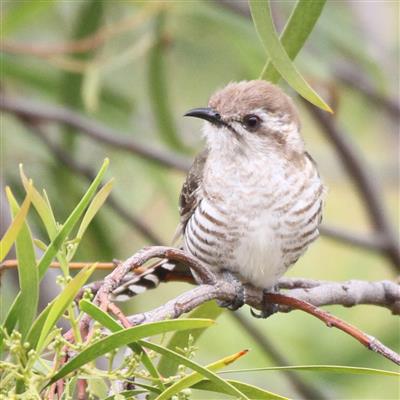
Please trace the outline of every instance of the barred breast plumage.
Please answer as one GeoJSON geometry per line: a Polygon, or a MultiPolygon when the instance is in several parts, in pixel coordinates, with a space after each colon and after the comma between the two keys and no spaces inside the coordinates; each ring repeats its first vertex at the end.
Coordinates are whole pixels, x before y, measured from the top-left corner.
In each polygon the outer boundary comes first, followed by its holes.
{"type": "Polygon", "coordinates": [[[202,179],[196,190],[197,202],[192,214],[184,223],[184,249],[213,269],[227,269],[237,274],[241,279],[259,287],[271,288],[283,274],[305,251],[308,245],[318,237],[318,228],[321,218],[323,187],[314,164],[309,156],[305,154],[303,160],[292,166],[287,160],[274,157],[256,159],[256,155],[248,164],[244,158],[240,170],[231,166],[232,160],[224,159],[218,154],[218,160],[213,160],[211,154],[203,165],[202,179]]]}

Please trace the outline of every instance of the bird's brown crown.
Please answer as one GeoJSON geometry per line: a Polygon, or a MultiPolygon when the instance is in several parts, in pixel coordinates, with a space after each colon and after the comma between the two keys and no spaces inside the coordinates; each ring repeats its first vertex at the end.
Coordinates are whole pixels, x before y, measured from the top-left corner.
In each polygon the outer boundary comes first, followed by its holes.
{"type": "Polygon", "coordinates": [[[236,117],[241,117],[257,109],[262,109],[271,114],[280,116],[287,115],[291,121],[299,124],[299,119],[297,111],[291,99],[278,87],[263,80],[253,80],[249,81],[232,82],[222,89],[213,94],[209,101],[209,106],[217,111],[225,118],[236,117]]]}

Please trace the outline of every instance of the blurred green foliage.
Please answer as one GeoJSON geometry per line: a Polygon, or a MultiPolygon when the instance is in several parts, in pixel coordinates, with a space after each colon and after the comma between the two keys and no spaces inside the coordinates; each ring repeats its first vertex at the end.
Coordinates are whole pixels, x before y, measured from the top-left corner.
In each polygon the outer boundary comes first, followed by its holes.
{"type": "MultiPolygon", "coordinates": [[[[131,133],[134,138],[159,148],[167,147],[183,154],[193,154],[202,146],[198,123],[180,118],[187,109],[205,105],[210,94],[230,81],[257,78],[265,65],[265,52],[258,38],[245,3],[239,2],[198,1],[104,2],[71,2],[59,0],[50,2],[2,1],[2,39],[10,44],[17,43],[56,47],[103,29],[104,39],[95,46],[77,54],[62,52],[39,57],[27,51],[16,54],[4,51],[1,55],[1,86],[4,93],[72,107],[118,130],[131,133]]],[[[395,2],[327,2],[325,9],[295,63],[306,79],[334,109],[337,121],[344,127],[363,154],[379,186],[393,223],[398,223],[398,122],[361,90],[343,82],[341,75],[352,74],[366,82],[379,94],[389,98],[398,96],[398,47],[399,5],[395,2]]],[[[183,178],[182,174],[159,167],[150,162],[91,141],[59,126],[50,126],[50,138],[82,164],[96,167],[106,155],[112,160],[110,175],[116,178],[113,192],[119,201],[134,214],[139,215],[169,244],[178,220],[176,203],[183,178]]],[[[1,132],[3,177],[21,204],[24,194],[18,175],[18,165],[21,161],[38,187],[46,187],[56,215],[64,221],[86,189],[86,181],[68,171],[28,129],[12,116],[3,114],[1,132]]],[[[255,322],[295,364],[334,364],[390,368],[387,362],[365,350],[351,339],[300,313],[290,313],[255,322]]],[[[304,137],[310,152],[319,164],[321,173],[329,189],[324,218],[325,222],[360,232],[369,232],[368,218],[337,158],[304,108],[298,103],[302,117],[304,137]]],[[[391,268],[383,256],[343,245],[322,237],[292,269],[289,275],[333,280],[364,279],[393,279],[391,268]]],[[[113,258],[124,259],[148,242],[111,210],[104,206],[89,228],[75,256],[78,260],[107,261],[113,258]]],[[[201,336],[197,345],[201,350],[198,355],[204,365],[238,350],[237,345],[253,350],[238,363],[243,367],[274,365],[225,312],[217,327],[201,336]]],[[[323,371],[304,374],[305,379],[323,388],[331,398],[350,399],[393,399],[399,396],[398,386],[392,381],[377,376],[326,375],[323,371]]],[[[398,323],[386,310],[362,306],[348,310],[332,306],[332,312],[379,338],[390,347],[398,349],[399,337],[398,323]]],[[[187,287],[183,284],[170,284],[140,296],[123,307],[130,313],[159,305],[187,287]]],[[[247,382],[287,396],[297,396],[281,372],[266,373],[247,374],[247,382]]],[[[17,290],[9,272],[2,277],[0,315],[4,317],[17,290]]],[[[272,15],[280,32],[295,2],[273,2],[272,15]]],[[[46,240],[46,232],[35,216],[30,212],[35,237],[46,240]]],[[[207,393],[198,391],[195,396],[207,398],[207,393]]]]}

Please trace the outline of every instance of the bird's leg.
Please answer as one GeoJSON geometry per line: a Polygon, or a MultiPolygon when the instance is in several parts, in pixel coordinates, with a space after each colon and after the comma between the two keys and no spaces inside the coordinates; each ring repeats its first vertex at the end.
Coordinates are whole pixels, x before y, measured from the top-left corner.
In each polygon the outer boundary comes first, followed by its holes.
{"type": "Polygon", "coordinates": [[[227,301],[217,300],[217,304],[221,307],[229,308],[227,309],[234,311],[238,309],[244,305],[244,288],[240,280],[235,276],[237,275],[226,269],[221,270],[222,279],[228,282],[236,287],[236,298],[232,301],[227,301]]]}
{"type": "Polygon", "coordinates": [[[253,317],[257,318],[261,318],[265,319],[269,317],[278,311],[278,305],[268,302],[265,295],[269,293],[278,293],[279,289],[277,285],[269,289],[263,289],[263,295],[262,308],[260,312],[258,313],[253,310],[254,309],[249,309],[253,317]]]}

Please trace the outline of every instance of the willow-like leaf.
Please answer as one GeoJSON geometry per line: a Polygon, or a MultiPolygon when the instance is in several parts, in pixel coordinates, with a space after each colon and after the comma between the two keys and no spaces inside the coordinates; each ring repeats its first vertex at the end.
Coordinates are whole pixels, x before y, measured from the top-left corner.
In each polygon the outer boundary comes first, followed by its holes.
{"type": "Polygon", "coordinates": [[[287,83],[303,97],[311,103],[324,110],[332,113],[331,109],[313,89],[309,85],[293,64],[280,41],[275,29],[271,13],[269,2],[256,0],[249,0],[250,7],[253,21],[259,36],[272,63],[281,76],[287,81],[287,83]]]}
{"type": "Polygon", "coordinates": [[[235,370],[224,371],[220,373],[250,373],[268,371],[278,371],[282,370],[291,371],[303,371],[324,372],[331,373],[352,374],[373,375],[390,376],[400,378],[400,373],[393,371],[377,369],[362,367],[342,366],[332,365],[301,365],[299,366],[279,366],[273,367],[255,368],[235,370]]]}
{"type": "Polygon", "coordinates": [[[139,340],[143,338],[160,334],[171,331],[188,329],[201,328],[212,325],[214,321],[202,319],[180,319],[175,320],[155,322],[141,325],[119,331],[112,334],[90,345],[73,358],[58,371],[50,380],[46,386],[51,384],[88,363],[103,355],[120,347],[139,340]]]}
{"type": "Polygon", "coordinates": [[[79,291],[86,282],[96,268],[96,263],[91,266],[83,269],[65,286],[62,292],[58,295],[49,311],[46,319],[43,325],[39,339],[36,348],[36,350],[40,353],[45,344],[48,333],[52,330],[56,323],[67,309],[78,293],[79,291]]]}
{"type": "MultiPolygon", "coordinates": [[[[167,400],[171,398],[183,390],[190,387],[199,382],[203,379],[203,374],[199,372],[194,372],[179,380],[169,387],[156,398],[156,400],[167,400]]],[[[215,362],[204,367],[208,370],[213,372],[217,371],[234,362],[241,357],[247,353],[247,350],[241,351],[230,356],[224,358],[215,362]]]]}
{"type": "MultiPolygon", "coordinates": [[[[11,224],[2,238],[0,242],[0,263],[5,258],[11,248],[23,226],[26,217],[30,207],[32,194],[31,188],[27,193],[27,194],[22,204],[20,209],[14,218],[11,224]]],[[[32,188],[32,186],[29,187],[32,188]]]]}
{"type": "MultiPolygon", "coordinates": [[[[89,315],[95,320],[108,329],[112,332],[117,332],[123,330],[123,327],[113,319],[110,315],[106,313],[94,304],[84,299],[80,301],[79,306],[80,309],[89,315]]],[[[128,344],[132,351],[137,354],[141,355],[141,360],[143,364],[147,369],[152,377],[156,379],[160,390],[164,390],[164,386],[161,379],[160,373],[154,365],[150,358],[140,344],[140,341],[134,343],[128,344]]]]}
{"type": "MultiPolygon", "coordinates": [[[[218,306],[215,301],[210,301],[199,306],[188,315],[188,318],[209,318],[214,320],[223,313],[224,309],[218,306]]],[[[190,335],[195,343],[201,335],[205,332],[205,329],[199,330],[177,332],[173,334],[168,343],[167,348],[174,350],[178,347],[184,347],[188,342],[190,335]]],[[[160,373],[165,376],[171,376],[175,374],[180,363],[170,357],[163,355],[160,359],[158,366],[160,373]]]]}
{"type": "MultiPolygon", "coordinates": [[[[238,389],[243,393],[247,395],[250,399],[259,400],[290,400],[285,397],[280,395],[254,386],[246,383],[234,380],[227,380],[230,384],[238,389]]],[[[208,380],[204,380],[196,384],[191,388],[195,389],[208,391],[228,394],[226,391],[222,391],[215,383],[208,380]]]]}
{"type": "MultiPolygon", "coordinates": [[[[299,51],[301,50],[319,18],[327,0],[315,0],[311,1],[307,0],[298,0],[298,1],[284,28],[280,37],[280,41],[289,57],[292,61],[295,59],[299,51]]],[[[270,60],[268,60],[261,75],[261,78],[273,82],[277,82],[281,76],[270,60]]]]}
{"type": "MultiPolygon", "coordinates": [[[[19,306],[13,311],[18,317],[11,317],[14,321],[18,320],[19,331],[24,339],[35,317],[37,310],[39,295],[39,286],[38,269],[36,263],[34,247],[32,236],[27,224],[23,221],[22,226],[16,239],[16,251],[18,263],[18,271],[20,291],[19,293],[20,299],[19,306]]],[[[20,208],[10,189],[7,186],[6,193],[14,219],[18,215],[20,208]]]]}
{"type": "MultiPolygon", "coordinates": [[[[85,194],[65,222],[60,230],[50,244],[40,260],[38,266],[39,281],[42,279],[48,268],[51,262],[74,227],[85,210],[100,184],[109,164],[109,160],[106,158],[99,172],[85,194]]],[[[17,311],[21,305],[21,297],[19,293],[11,306],[4,323],[4,327],[8,333],[14,329],[16,323],[15,316],[17,311]]]]}

